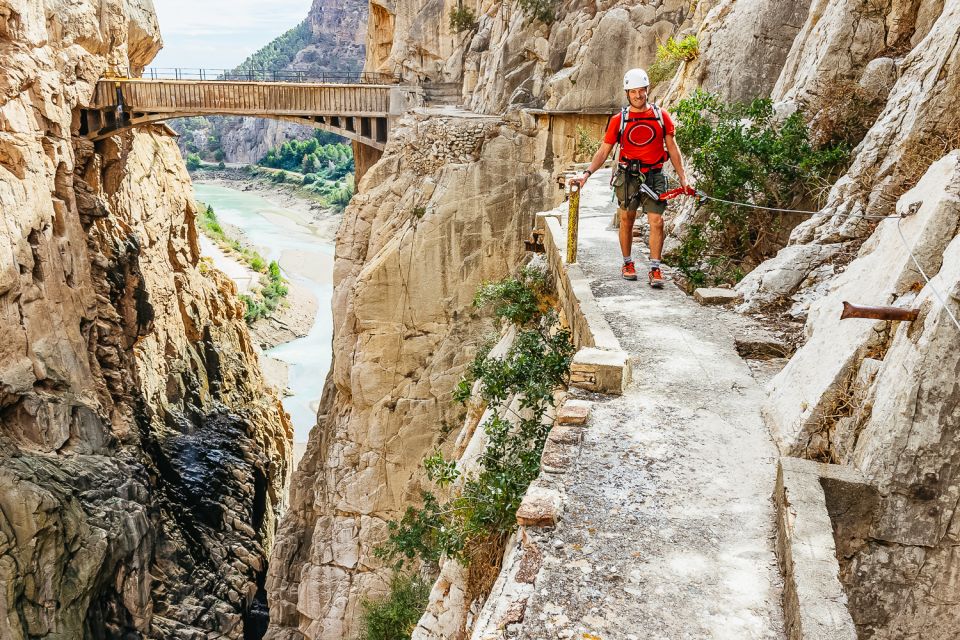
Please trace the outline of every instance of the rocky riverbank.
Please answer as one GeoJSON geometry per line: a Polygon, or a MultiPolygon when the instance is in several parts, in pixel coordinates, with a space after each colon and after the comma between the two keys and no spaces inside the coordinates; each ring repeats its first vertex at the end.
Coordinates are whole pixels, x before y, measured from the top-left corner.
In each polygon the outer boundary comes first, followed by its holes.
{"type": "Polygon", "coordinates": [[[320,237],[330,242],[334,241],[342,214],[328,207],[314,195],[299,189],[297,183],[277,183],[265,175],[252,173],[249,168],[236,166],[222,169],[203,167],[190,173],[194,183],[217,185],[248,192],[254,192],[276,206],[281,207],[300,217],[304,222],[314,228],[320,237]]]}

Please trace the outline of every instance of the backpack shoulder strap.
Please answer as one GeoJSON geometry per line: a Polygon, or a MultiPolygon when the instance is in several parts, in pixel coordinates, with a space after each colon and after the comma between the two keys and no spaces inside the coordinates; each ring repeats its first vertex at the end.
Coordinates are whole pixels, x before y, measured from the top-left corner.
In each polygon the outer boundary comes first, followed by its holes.
{"type": "Polygon", "coordinates": [[[617,142],[622,148],[622,140],[626,125],[628,113],[628,107],[622,107],[620,115],[621,117],[617,142]]]}
{"type": "Polygon", "coordinates": [[[661,108],[656,103],[651,103],[652,108],[654,112],[655,117],[658,123],[665,134],[665,128],[664,121],[661,108]]]}

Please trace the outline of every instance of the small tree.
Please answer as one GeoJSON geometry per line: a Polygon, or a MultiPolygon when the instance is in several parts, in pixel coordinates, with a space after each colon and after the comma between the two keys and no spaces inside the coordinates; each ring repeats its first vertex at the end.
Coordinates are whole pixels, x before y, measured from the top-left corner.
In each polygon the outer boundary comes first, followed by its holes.
{"type": "Polygon", "coordinates": [[[462,4],[458,4],[458,6],[451,9],[449,19],[450,29],[456,33],[472,30],[477,27],[477,21],[476,14],[470,8],[462,6],[462,4]]]}
{"type": "Polygon", "coordinates": [[[546,24],[551,24],[555,21],[558,2],[558,0],[518,0],[520,8],[527,16],[545,23],[546,24]]]}
{"type": "Polygon", "coordinates": [[[200,156],[195,153],[192,153],[187,155],[186,163],[187,169],[191,171],[198,169],[201,165],[202,162],[200,156]]]}

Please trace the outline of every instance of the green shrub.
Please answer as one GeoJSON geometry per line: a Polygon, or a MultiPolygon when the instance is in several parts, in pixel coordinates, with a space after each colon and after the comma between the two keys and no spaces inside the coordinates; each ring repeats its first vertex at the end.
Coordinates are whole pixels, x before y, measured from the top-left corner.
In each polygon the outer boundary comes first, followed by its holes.
{"type": "MultiPolygon", "coordinates": [[[[491,416],[482,426],[489,438],[477,472],[465,478],[461,490],[443,505],[429,490],[421,493],[422,507],[408,507],[401,520],[388,523],[389,539],[375,551],[380,558],[397,561],[396,567],[416,558],[433,563],[443,556],[452,557],[468,566],[474,549],[493,538],[502,538],[516,527],[516,511],[529,484],[539,474],[541,453],[551,425],[544,417],[552,404],[554,390],[566,381],[574,350],[568,331],[556,329],[556,314],[551,312],[528,315],[541,305],[529,302],[538,297],[533,287],[521,294],[525,282],[542,283],[546,278],[526,269],[520,277],[485,286],[476,297],[480,304],[495,304],[501,317],[523,320],[512,345],[503,357],[489,358],[489,346],[481,349],[454,393],[455,400],[465,403],[476,380],[491,416]],[[520,399],[516,425],[503,417],[512,398],[520,399]]],[[[435,453],[423,462],[428,478],[443,489],[459,478],[459,472],[454,463],[435,453]]]]}
{"type": "Polygon", "coordinates": [[[399,573],[394,575],[391,581],[389,594],[382,599],[370,600],[366,599],[362,601],[361,628],[359,640],[405,640],[409,639],[427,604],[431,586],[417,577],[405,576],[399,573]]]}
{"type": "Polygon", "coordinates": [[[222,160],[220,162],[219,160],[218,166],[217,164],[218,169],[225,169],[225,164],[222,160]]]}
{"type": "Polygon", "coordinates": [[[547,290],[546,274],[540,270],[524,267],[515,278],[509,278],[496,282],[483,283],[475,294],[474,307],[493,305],[494,314],[498,317],[521,326],[529,324],[541,314],[541,302],[547,290]]]}
{"type": "Polygon", "coordinates": [[[576,136],[575,157],[579,160],[584,160],[591,159],[598,149],[601,143],[599,139],[591,135],[589,131],[578,124],[576,130],[576,136]]]}
{"type": "Polygon", "coordinates": [[[651,83],[655,85],[665,80],[672,78],[682,62],[692,60],[699,55],[699,42],[696,36],[692,35],[679,40],[669,37],[666,44],[659,44],[655,61],[647,68],[651,83]]]}
{"type": "MultiPolygon", "coordinates": [[[[697,179],[697,187],[715,198],[778,208],[806,208],[824,192],[823,188],[848,161],[849,149],[846,145],[814,146],[809,139],[809,130],[800,111],[781,121],[775,120],[771,100],[757,99],[748,104],[722,102],[717,95],[699,91],[680,102],[674,112],[677,122],[677,141],[697,179]]],[[[678,249],[668,257],[694,285],[734,283],[755,266],[779,249],[777,238],[785,233],[787,220],[783,214],[711,201],[704,204],[703,219],[689,227],[678,249]]]]}
{"type": "Polygon", "coordinates": [[[449,22],[450,28],[453,32],[458,33],[465,31],[472,30],[477,27],[477,18],[475,13],[470,8],[459,5],[450,10],[449,22]]]}
{"type": "Polygon", "coordinates": [[[285,183],[287,175],[285,171],[281,170],[274,173],[271,180],[276,183],[285,183]]]}
{"type": "Polygon", "coordinates": [[[247,294],[241,294],[238,296],[245,304],[245,311],[244,318],[247,324],[253,324],[255,321],[268,315],[269,311],[264,303],[247,294]]]}
{"type": "Polygon", "coordinates": [[[195,153],[190,153],[187,157],[186,162],[186,166],[188,170],[192,171],[198,169],[201,165],[201,159],[199,155],[195,153]]]}
{"type": "Polygon", "coordinates": [[[555,21],[558,3],[558,0],[518,0],[520,8],[527,16],[545,23],[546,24],[551,24],[555,21]]]}

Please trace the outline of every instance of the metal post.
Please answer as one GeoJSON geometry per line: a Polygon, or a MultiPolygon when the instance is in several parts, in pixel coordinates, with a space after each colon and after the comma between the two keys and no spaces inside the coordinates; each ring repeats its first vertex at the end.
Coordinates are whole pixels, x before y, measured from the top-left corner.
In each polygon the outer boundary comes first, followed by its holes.
{"type": "Polygon", "coordinates": [[[568,222],[567,253],[567,264],[575,263],[577,258],[577,245],[578,233],[580,186],[576,183],[571,183],[570,188],[568,222]]]}

